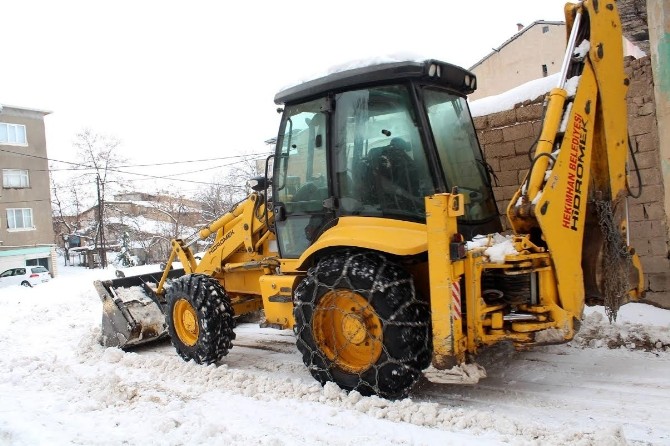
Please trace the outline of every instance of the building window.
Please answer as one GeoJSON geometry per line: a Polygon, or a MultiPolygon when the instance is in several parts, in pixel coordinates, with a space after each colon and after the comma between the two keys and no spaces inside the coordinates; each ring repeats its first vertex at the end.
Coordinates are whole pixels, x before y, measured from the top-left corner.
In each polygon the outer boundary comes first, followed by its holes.
{"type": "Polygon", "coordinates": [[[548,70],[547,65],[543,64],[542,67],[542,73],[543,77],[547,77],[548,74],[548,70]]]}
{"type": "Polygon", "coordinates": [[[4,123],[0,123],[0,144],[17,145],[27,145],[26,132],[26,128],[24,125],[16,124],[4,123]]]}
{"type": "Polygon", "coordinates": [[[543,26],[542,29],[542,33],[546,33],[549,32],[549,26],[543,26]]]}
{"type": "Polygon", "coordinates": [[[3,177],[3,188],[25,188],[29,187],[29,175],[28,170],[12,169],[3,169],[2,173],[3,177]]]}
{"type": "Polygon", "coordinates": [[[7,225],[8,229],[22,230],[29,229],[35,229],[33,225],[33,217],[31,208],[8,208],[7,211],[7,225]]]}

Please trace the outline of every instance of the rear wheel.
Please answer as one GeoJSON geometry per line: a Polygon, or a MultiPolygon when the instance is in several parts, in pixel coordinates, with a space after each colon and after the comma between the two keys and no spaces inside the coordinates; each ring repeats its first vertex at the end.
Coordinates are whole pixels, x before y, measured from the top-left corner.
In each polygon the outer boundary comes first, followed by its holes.
{"type": "Polygon", "coordinates": [[[217,362],[227,354],[232,345],[232,341],[235,337],[234,329],[233,310],[228,297],[224,289],[217,280],[205,275],[194,274],[183,276],[174,280],[166,291],[167,308],[166,321],[171,340],[179,355],[185,360],[192,360],[201,364],[209,364],[217,362]]]}
{"type": "Polygon", "coordinates": [[[421,375],[421,370],[429,366],[432,350],[429,305],[421,299],[414,287],[412,276],[406,270],[377,253],[345,251],[323,259],[308,274],[295,290],[295,318],[298,350],[302,353],[304,362],[314,377],[322,383],[333,381],[346,390],[356,390],[366,395],[375,394],[389,398],[404,397],[421,375]]]}
{"type": "Polygon", "coordinates": [[[27,281],[23,281],[21,284],[22,286],[27,287],[32,287],[32,285],[27,281]]]}

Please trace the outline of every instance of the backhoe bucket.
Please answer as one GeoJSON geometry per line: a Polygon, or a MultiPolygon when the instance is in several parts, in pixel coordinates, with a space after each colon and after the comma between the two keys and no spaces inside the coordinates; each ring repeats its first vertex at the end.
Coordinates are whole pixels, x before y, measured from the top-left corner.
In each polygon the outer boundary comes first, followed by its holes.
{"type": "MultiPolygon", "coordinates": [[[[102,327],[101,344],[106,347],[117,347],[125,349],[162,339],[168,336],[165,320],[164,308],[165,304],[161,297],[156,295],[155,289],[163,273],[159,272],[104,281],[94,281],[94,285],[103,303],[102,327]]],[[[168,278],[180,277],[184,274],[183,268],[169,271],[168,278]]]]}

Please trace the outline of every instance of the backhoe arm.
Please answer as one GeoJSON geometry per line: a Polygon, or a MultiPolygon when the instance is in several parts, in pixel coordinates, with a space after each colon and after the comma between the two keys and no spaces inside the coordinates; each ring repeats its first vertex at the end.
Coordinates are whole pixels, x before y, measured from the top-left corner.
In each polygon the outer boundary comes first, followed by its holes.
{"type": "Polygon", "coordinates": [[[626,91],[628,80],[624,72],[621,26],[615,3],[587,0],[579,4],[568,4],[565,9],[569,38],[558,86],[549,93],[543,126],[529,173],[508,207],[507,215],[516,234],[527,234],[535,244],[546,245],[551,254],[561,306],[577,318],[581,315],[585,301],[607,305],[612,317],[620,305],[643,295],[643,281],[639,260],[627,243],[627,187],[626,164],[628,151],[626,91]]]}

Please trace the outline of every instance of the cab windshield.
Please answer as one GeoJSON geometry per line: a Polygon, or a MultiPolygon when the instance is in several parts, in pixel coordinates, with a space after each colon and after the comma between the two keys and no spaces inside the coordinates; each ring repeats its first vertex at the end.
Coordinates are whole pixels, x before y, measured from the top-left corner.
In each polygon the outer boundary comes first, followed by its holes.
{"type": "Polygon", "coordinates": [[[459,97],[442,90],[425,87],[423,96],[433,136],[447,184],[450,189],[457,186],[460,193],[464,194],[466,204],[465,209],[465,215],[459,219],[469,222],[479,222],[497,217],[497,211],[488,182],[485,165],[480,150],[465,98],[459,97]]]}
{"type": "Polygon", "coordinates": [[[417,221],[425,221],[424,197],[435,193],[434,184],[430,174],[408,89],[400,84],[345,92],[335,96],[336,107],[334,117],[334,171],[339,200],[339,209],[342,215],[357,215],[386,217],[417,221]]]}

